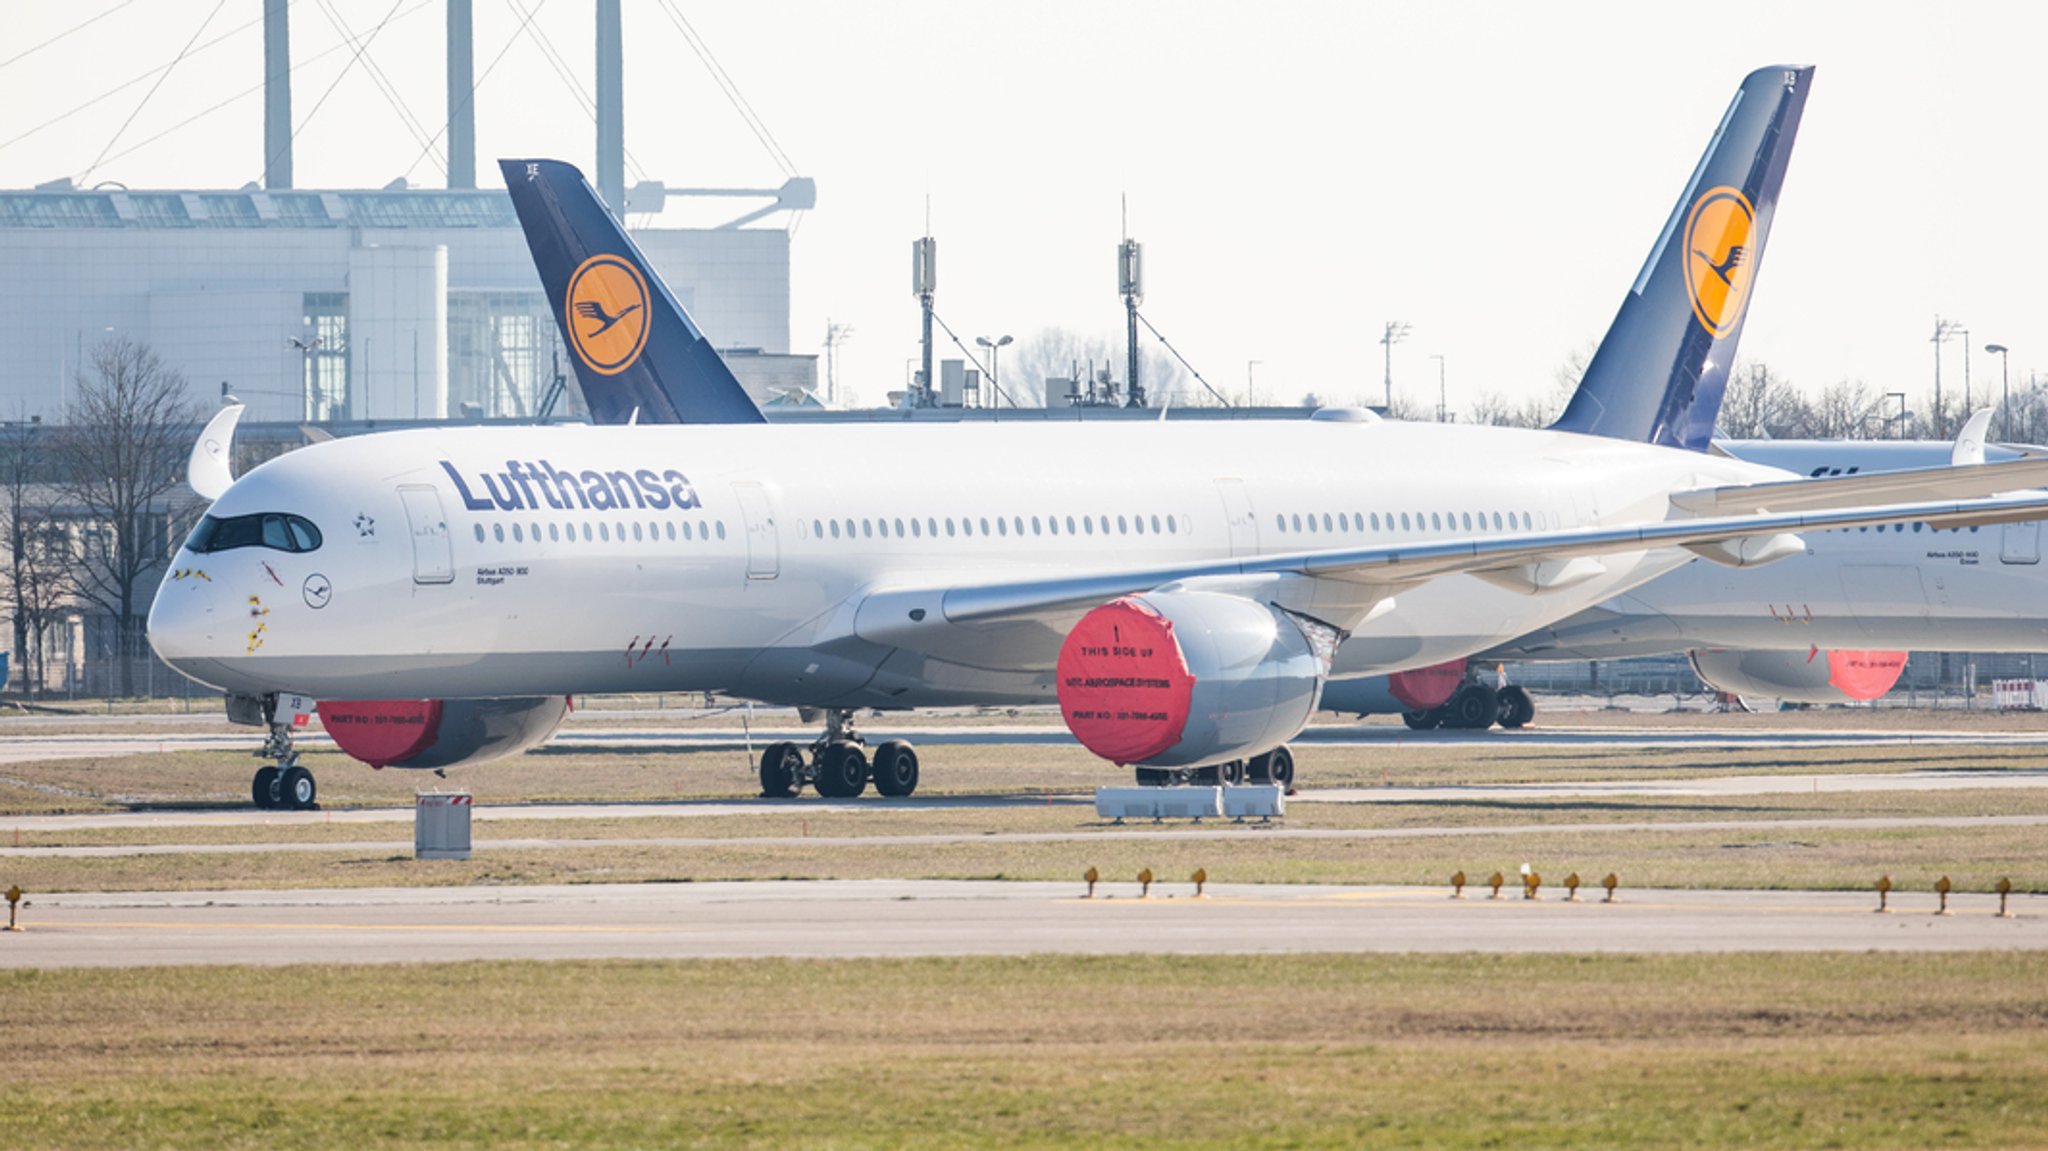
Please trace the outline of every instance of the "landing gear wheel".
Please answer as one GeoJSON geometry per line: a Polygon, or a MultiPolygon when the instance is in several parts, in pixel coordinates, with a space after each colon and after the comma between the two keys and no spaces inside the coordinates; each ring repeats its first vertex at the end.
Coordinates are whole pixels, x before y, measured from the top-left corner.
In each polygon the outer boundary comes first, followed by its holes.
{"type": "Polygon", "coordinates": [[[860,747],[850,743],[832,743],[818,757],[816,786],[821,795],[829,798],[846,799],[857,797],[865,790],[868,782],[868,763],[860,747]]]}
{"type": "Polygon", "coordinates": [[[260,809],[273,809],[281,806],[282,797],[281,782],[281,772],[276,766],[262,768],[255,772],[252,782],[252,802],[260,809]]]}
{"type": "Polygon", "coordinates": [[[873,755],[871,775],[877,792],[885,797],[900,798],[912,795],[919,781],[919,763],[915,750],[907,741],[891,740],[878,745],[873,755]]]}
{"type": "Polygon", "coordinates": [[[1450,716],[1447,725],[1463,729],[1482,730],[1491,727],[1499,715],[1499,702],[1495,690],[1483,684],[1468,683],[1457,692],[1448,705],[1450,716]]]}
{"type": "Polygon", "coordinates": [[[1535,714],[1535,703],[1526,689],[1516,685],[1511,685],[1498,692],[1499,708],[1498,724],[1505,729],[1519,729],[1532,721],[1535,714]]]}
{"type": "Polygon", "coordinates": [[[280,806],[295,810],[312,810],[317,804],[317,784],[312,773],[303,767],[294,766],[285,770],[280,777],[279,789],[281,796],[280,806]]]}
{"type": "Polygon", "coordinates": [[[1443,723],[1445,716],[1443,707],[1407,711],[1402,713],[1402,720],[1411,730],[1433,730],[1443,723]]]}
{"type": "Polygon", "coordinates": [[[1295,765],[1291,752],[1287,747],[1283,746],[1250,760],[1250,778],[1254,784],[1269,784],[1281,787],[1283,792],[1291,794],[1294,790],[1295,765]]]}
{"type": "Polygon", "coordinates": [[[1225,786],[1242,786],[1246,780],[1247,768],[1244,760],[1232,760],[1215,766],[1214,770],[1218,784],[1225,786]]]}
{"type": "Polygon", "coordinates": [[[780,742],[771,745],[764,750],[760,759],[759,772],[763,798],[791,798],[799,794],[803,764],[802,752],[794,743],[780,742]]]}

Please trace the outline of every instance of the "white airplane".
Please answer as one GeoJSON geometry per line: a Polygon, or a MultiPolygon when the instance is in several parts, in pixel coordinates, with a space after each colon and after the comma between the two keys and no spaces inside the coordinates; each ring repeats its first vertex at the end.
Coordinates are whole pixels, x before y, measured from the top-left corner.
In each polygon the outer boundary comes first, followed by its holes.
{"type": "Polygon", "coordinates": [[[856,709],[1055,702],[1080,743],[1147,780],[1293,780],[1288,741],[1308,722],[1327,678],[1429,665],[1512,641],[1663,574],[1695,555],[1740,568],[1803,551],[1798,532],[1915,521],[1944,524],[2042,515],[2048,500],[1994,496],[2048,481],[2048,464],[2025,461],[1867,477],[1809,479],[1705,451],[1811,78],[1811,68],[1768,68],[1743,81],[1563,417],[1548,431],[1391,422],[1350,410],[1305,422],[768,426],[580,174],[550,160],[501,163],[595,416],[621,426],[414,429],[315,443],[232,479],[204,435],[191,474],[216,503],[176,556],[150,613],[151,644],[178,671],[230,693],[230,715],[268,724],[275,764],[252,781],[258,805],[310,806],[318,789],[291,751],[292,693],[312,698],[339,745],[372,765],[443,766],[515,751],[547,736],[573,693],[702,691],[826,710],[826,732],[811,746],[771,746],[760,763],[763,794],[911,794],[920,778],[915,749],[894,739],[869,750],[851,724],[856,709]]]}
{"type": "MultiPolygon", "coordinates": [[[[2048,573],[2041,565],[2041,521],[1936,528],[1922,521],[1804,533],[1805,552],[1751,573],[1695,562],[1553,624],[1480,653],[1470,663],[1485,666],[1501,661],[1600,660],[1686,652],[1703,682],[1738,696],[1810,703],[1856,702],[1880,697],[1897,683],[1912,649],[2023,653],[2048,650],[2048,573]]],[[[1324,692],[1323,709],[1346,714],[1402,714],[1413,727],[1523,726],[1535,715],[1530,694],[1453,660],[1437,668],[1335,681],[1324,692]]],[[[1813,477],[1866,475],[1950,464],[1964,466],[2041,454],[1984,443],[1991,410],[1978,411],[1953,443],[1897,441],[1716,441],[1717,452],[1813,477]]]]}

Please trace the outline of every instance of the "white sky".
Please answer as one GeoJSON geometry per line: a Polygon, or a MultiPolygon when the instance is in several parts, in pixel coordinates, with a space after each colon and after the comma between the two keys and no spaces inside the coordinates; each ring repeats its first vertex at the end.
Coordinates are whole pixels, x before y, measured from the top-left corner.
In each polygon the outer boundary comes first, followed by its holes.
{"type": "MultiPolygon", "coordinates": [[[[856,329],[840,356],[841,385],[879,402],[918,351],[907,249],[929,219],[940,244],[939,312],[964,338],[1063,327],[1122,340],[1113,266],[1121,196],[1147,256],[1145,314],[1216,385],[1240,393],[1253,359],[1262,400],[1378,399],[1383,321],[1408,320],[1414,334],[1393,352],[1396,390],[1433,406],[1441,353],[1453,409],[1491,391],[1514,401],[1548,393],[1560,364],[1599,338],[1743,73],[1769,63],[1819,66],[1774,232],[1761,266],[1742,349],[1812,392],[1845,377],[1918,397],[1931,387],[1935,313],[1968,323],[1978,396],[1999,372],[1983,343],[2009,344],[2015,383],[2048,366],[2048,245],[2037,206],[2046,193],[2040,56],[2048,39],[2048,5],[2021,3],[1432,4],[910,0],[704,4],[676,0],[801,173],[819,181],[819,207],[804,217],[793,241],[793,351],[819,352],[828,317],[856,329]]],[[[253,91],[151,144],[116,155],[261,83],[260,0],[5,1],[0,13],[0,186],[20,188],[67,175],[143,187],[232,187],[261,177],[261,97],[253,91]],[[24,139],[21,134],[170,60],[212,13],[204,39],[251,26],[179,65],[138,113],[153,76],[24,139]],[[32,54],[19,56],[96,12],[114,14],[32,54]]],[[[443,5],[436,0],[297,0],[292,11],[296,121],[343,75],[295,145],[298,187],[378,187],[401,173],[432,187],[444,178],[360,64],[346,73],[330,11],[361,33],[397,11],[368,53],[431,133],[444,117],[443,5]]],[[[628,174],[678,185],[773,186],[783,175],[717,90],[658,0],[625,0],[628,174]]],[[[496,184],[495,156],[554,155],[590,168],[594,132],[588,115],[531,38],[514,36],[525,9],[587,91],[592,85],[592,6],[585,0],[474,0],[478,74],[511,44],[478,93],[479,179],[496,184]]],[[[1961,385],[1962,347],[1948,346],[1943,389],[1961,385]]]]}

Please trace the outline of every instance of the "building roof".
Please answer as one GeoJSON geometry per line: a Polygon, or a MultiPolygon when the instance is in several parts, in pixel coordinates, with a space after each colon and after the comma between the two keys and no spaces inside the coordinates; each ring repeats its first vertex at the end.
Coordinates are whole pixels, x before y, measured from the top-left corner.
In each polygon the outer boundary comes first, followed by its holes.
{"type": "Polygon", "coordinates": [[[158,229],[518,228],[518,222],[508,194],[497,190],[361,190],[347,191],[250,189],[230,191],[149,191],[66,189],[0,192],[0,229],[52,228],[57,229],[115,228],[158,229]]]}

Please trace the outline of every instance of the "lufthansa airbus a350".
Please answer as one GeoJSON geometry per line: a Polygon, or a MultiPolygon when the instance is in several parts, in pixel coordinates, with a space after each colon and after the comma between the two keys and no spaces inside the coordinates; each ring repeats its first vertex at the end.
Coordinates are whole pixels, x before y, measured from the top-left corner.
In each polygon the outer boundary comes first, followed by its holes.
{"type": "Polygon", "coordinates": [[[1722,118],[1565,414],[1548,430],[1400,423],[1346,410],[1303,421],[770,426],[580,174],[556,161],[506,161],[501,166],[598,426],[460,427],[372,434],[309,445],[233,479],[212,455],[195,452],[194,485],[217,500],[174,560],[150,616],[151,643],[172,667],[230,693],[230,712],[269,723],[276,762],[253,781],[259,805],[311,805],[316,784],[293,756],[281,694],[310,696],[342,748],[376,765],[443,766],[520,750],[550,733],[572,693],[703,691],[825,710],[826,730],[811,746],[774,745],[759,765],[764,794],[911,794],[920,779],[917,752],[901,740],[868,747],[850,721],[857,709],[1056,702],[1080,743],[1149,780],[1292,780],[1290,741],[1309,719],[1328,678],[1431,665],[1521,637],[1697,558],[1737,568],[1800,552],[1798,531],[1908,521],[1944,524],[2038,517],[2041,501],[1994,495],[2041,484],[2048,465],[2026,462],[1910,473],[1882,493],[1704,453],[1768,236],[1812,69],[1768,68],[1749,75],[1722,118]]]}

